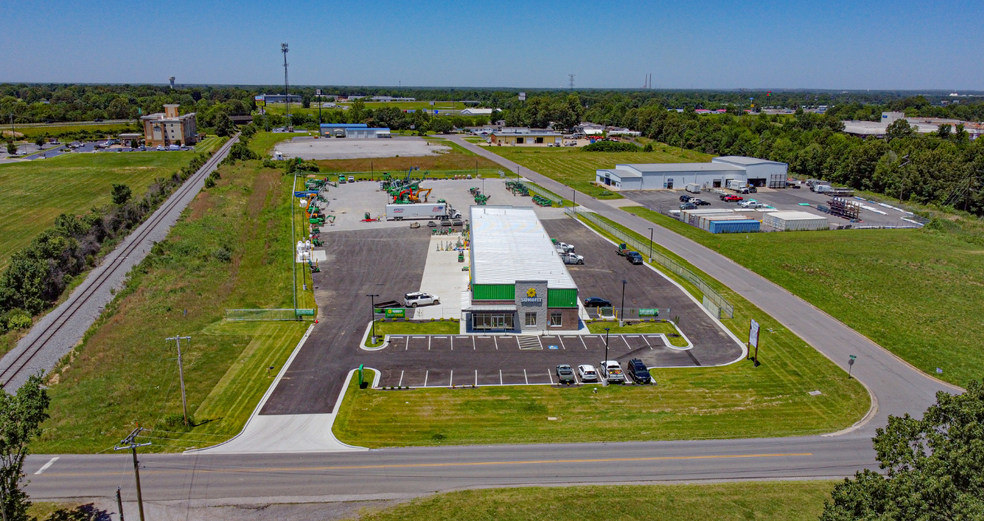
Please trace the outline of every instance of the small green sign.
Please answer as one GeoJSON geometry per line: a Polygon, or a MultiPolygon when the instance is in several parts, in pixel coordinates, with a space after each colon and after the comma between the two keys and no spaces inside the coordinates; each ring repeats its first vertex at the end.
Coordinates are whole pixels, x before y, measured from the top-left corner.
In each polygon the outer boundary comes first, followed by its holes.
{"type": "Polygon", "coordinates": [[[405,308],[385,308],[385,318],[406,318],[405,308]]]}
{"type": "Polygon", "coordinates": [[[639,317],[646,316],[651,316],[653,317],[658,316],[658,308],[639,308],[639,317]]]}

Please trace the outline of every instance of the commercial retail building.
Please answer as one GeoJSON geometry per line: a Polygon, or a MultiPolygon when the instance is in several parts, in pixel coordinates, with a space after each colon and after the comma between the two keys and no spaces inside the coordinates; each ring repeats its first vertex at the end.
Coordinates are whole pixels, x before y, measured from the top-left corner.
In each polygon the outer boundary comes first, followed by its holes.
{"type": "Polygon", "coordinates": [[[462,303],[462,311],[468,330],[513,333],[536,333],[546,331],[579,330],[577,287],[550,238],[532,208],[519,208],[508,206],[472,206],[470,212],[471,239],[469,252],[470,260],[470,284],[462,303]]]}

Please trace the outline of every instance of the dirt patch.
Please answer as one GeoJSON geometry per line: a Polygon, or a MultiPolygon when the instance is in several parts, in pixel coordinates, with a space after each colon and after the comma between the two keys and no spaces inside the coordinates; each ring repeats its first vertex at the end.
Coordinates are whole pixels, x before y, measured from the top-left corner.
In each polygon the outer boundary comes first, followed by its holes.
{"type": "Polygon", "coordinates": [[[203,217],[207,211],[211,209],[215,206],[210,193],[205,191],[203,191],[198,193],[194,200],[189,205],[190,213],[189,220],[197,220],[203,217]]]}

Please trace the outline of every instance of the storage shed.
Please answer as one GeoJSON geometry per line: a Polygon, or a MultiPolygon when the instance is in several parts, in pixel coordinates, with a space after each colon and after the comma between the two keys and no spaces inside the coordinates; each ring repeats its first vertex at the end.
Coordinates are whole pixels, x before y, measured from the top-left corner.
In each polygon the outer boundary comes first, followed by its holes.
{"type": "Polygon", "coordinates": [[[716,220],[709,223],[708,231],[715,234],[722,233],[751,233],[760,231],[760,225],[759,221],[748,219],[739,219],[737,220],[716,220]]]}
{"type": "Polygon", "coordinates": [[[764,216],[763,224],[779,231],[823,230],[829,229],[828,218],[805,212],[797,211],[780,211],[768,213],[764,216]]]}

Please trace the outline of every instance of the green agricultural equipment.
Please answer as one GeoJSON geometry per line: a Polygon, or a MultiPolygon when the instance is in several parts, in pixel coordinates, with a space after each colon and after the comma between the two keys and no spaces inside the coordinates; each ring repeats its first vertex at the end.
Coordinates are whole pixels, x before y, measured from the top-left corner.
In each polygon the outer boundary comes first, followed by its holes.
{"type": "Polygon", "coordinates": [[[472,187],[469,189],[469,193],[474,196],[477,195],[480,191],[481,190],[477,187],[472,187]]]}
{"type": "Polygon", "coordinates": [[[553,200],[543,197],[539,195],[535,195],[533,198],[533,203],[543,207],[553,206],[553,200]]]}
{"type": "Polygon", "coordinates": [[[323,245],[323,241],[319,240],[321,239],[317,237],[312,238],[312,242],[313,246],[319,247],[323,245]]]}
{"type": "Polygon", "coordinates": [[[490,196],[484,194],[478,193],[475,197],[475,202],[479,205],[486,205],[488,200],[490,199],[490,196]]]}

